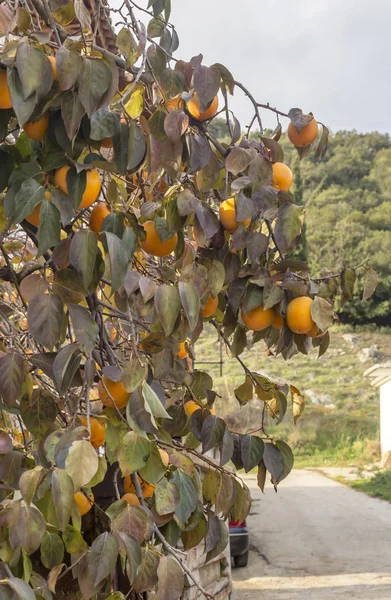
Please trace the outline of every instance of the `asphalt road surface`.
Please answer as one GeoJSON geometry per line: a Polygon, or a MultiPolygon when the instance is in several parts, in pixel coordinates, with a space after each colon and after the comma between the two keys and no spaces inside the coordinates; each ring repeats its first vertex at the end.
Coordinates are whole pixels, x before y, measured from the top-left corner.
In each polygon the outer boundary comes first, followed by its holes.
{"type": "Polygon", "coordinates": [[[264,496],[257,487],[255,477],[245,478],[252,492],[253,503],[248,521],[251,548],[248,568],[233,569],[234,589],[231,600],[338,600],[342,599],[373,600],[391,600],[391,503],[371,498],[348,487],[335,482],[316,472],[308,470],[295,470],[280,485],[276,495],[271,486],[267,487],[264,496]]]}

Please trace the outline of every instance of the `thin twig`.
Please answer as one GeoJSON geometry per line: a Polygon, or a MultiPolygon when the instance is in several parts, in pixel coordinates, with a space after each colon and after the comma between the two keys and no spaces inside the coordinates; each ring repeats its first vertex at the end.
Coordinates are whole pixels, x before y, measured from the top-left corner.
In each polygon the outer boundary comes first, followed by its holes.
{"type": "Polygon", "coordinates": [[[50,9],[47,0],[42,0],[47,15],[48,21],[53,32],[57,43],[59,48],[62,45],[58,30],[54,20],[50,9]]]}
{"type": "MultiPolygon", "coordinates": [[[[183,560],[178,554],[176,550],[168,543],[164,536],[160,531],[156,524],[153,525],[153,530],[156,536],[161,542],[166,551],[174,557],[180,565],[183,570],[193,582],[197,588],[204,596],[210,600],[214,600],[214,597],[205,590],[196,579],[193,574],[190,570],[186,565],[183,560]]],[[[132,482],[136,492],[136,494],[142,506],[146,507],[146,505],[142,492],[141,486],[136,473],[133,473],[131,476],[132,482]]]]}

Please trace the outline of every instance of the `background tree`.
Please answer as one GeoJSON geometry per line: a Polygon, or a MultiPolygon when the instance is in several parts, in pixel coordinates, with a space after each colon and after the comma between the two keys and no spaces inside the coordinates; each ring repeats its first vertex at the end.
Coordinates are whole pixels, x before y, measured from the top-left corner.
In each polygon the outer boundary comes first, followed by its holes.
{"type": "MultiPolygon", "coordinates": [[[[4,262],[2,269],[0,388],[3,428],[0,434],[1,521],[0,590],[3,598],[28,600],[78,594],[87,599],[94,597],[121,599],[153,590],[157,598],[181,598],[185,574],[210,599],[175,548],[180,539],[186,551],[204,542],[207,561],[220,554],[229,540],[226,519],[243,520],[251,507],[248,489],[227,464],[249,471],[258,466],[261,489],[268,471],[275,486],[290,473],[294,460],[289,446],[266,432],[265,413],[280,423],[289,403],[296,421],[305,407],[298,389],[277,383],[247,367],[240,356],[248,341],[265,342],[271,355],[307,354],[313,346],[326,353],[334,316],[333,299],[340,283],[345,297],[350,291],[358,264],[317,280],[311,277],[306,263],[288,258],[300,240],[303,210],[290,191],[293,175],[284,161],[280,124],[270,136],[263,136],[260,109],[264,108],[290,120],[289,135],[303,157],[313,150],[316,160],[325,152],[328,131],[298,108],[285,113],[258,103],[222,64],[204,66],[201,54],[186,62],[173,56],[180,42],[170,20],[170,0],[154,0],[145,11],[130,0],[113,11],[123,26],[115,38],[105,11],[80,2],[65,4],[45,1],[29,10],[15,2],[0,6],[4,40],[0,56],[0,92],[2,221],[0,247],[4,262]],[[265,403],[262,418],[250,434],[236,435],[215,412],[213,382],[208,372],[191,369],[191,356],[206,320],[211,322],[225,345],[243,368],[243,382],[234,392],[242,405],[255,395],[265,403]],[[261,136],[250,141],[251,124],[243,138],[228,105],[233,91],[248,95],[261,136]],[[228,121],[229,143],[220,143],[207,127],[220,103],[228,121]],[[210,469],[202,481],[195,463],[200,461],[210,469]],[[220,451],[217,465],[206,455],[212,448],[220,451]],[[148,14],[146,27],[139,18],[148,14]]],[[[372,271],[365,284],[365,297],[372,294],[376,283],[372,271]]]]}

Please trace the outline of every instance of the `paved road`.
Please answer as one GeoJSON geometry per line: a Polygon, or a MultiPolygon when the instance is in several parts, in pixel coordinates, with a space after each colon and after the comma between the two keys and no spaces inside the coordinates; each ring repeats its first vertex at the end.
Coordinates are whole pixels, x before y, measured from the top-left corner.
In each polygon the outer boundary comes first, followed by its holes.
{"type": "Polygon", "coordinates": [[[257,487],[255,478],[248,478],[246,482],[250,487],[253,499],[252,509],[248,520],[251,548],[248,568],[233,570],[234,584],[233,600],[338,600],[342,599],[373,600],[391,600],[391,504],[372,498],[333,481],[316,472],[296,469],[279,487],[278,495],[269,486],[263,495],[257,487]]]}

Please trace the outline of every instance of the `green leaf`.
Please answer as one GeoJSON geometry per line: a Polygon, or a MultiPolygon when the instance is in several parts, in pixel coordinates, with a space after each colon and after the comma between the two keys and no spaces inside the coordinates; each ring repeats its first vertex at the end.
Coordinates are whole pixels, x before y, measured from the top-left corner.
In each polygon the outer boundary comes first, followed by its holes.
{"type": "Polygon", "coordinates": [[[80,24],[84,32],[89,32],[91,29],[91,18],[90,13],[86,5],[80,0],[74,0],[74,9],[76,17],[80,24]]]}
{"type": "Polygon", "coordinates": [[[181,536],[185,552],[199,545],[204,539],[206,535],[208,526],[205,518],[201,518],[195,528],[188,531],[182,531],[181,536]]]}
{"type": "Polygon", "coordinates": [[[147,368],[145,364],[144,366],[136,356],[129,361],[125,367],[124,371],[123,380],[124,385],[127,392],[132,393],[145,379],[147,375],[147,368]]]}
{"type": "Polygon", "coordinates": [[[44,198],[41,205],[40,212],[40,224],[37,235],[38,243],[38,256],[41,256],[50,248],[57,245],[60,241],[61,227],[61,222],[60,212],[53,203],[44,198]]]}
{"type": "Polygon", "coordinates": [[[56,356],[53,363],[52,370],[53,379],[60,394],[63,395],[68,391],[71,386],[75,387],[81,384],[80,378],[76,378],[82,357],[77,344],[72,343],[63,347],[56,356]]]}
{"type": "Polygon", "coordinates": [[[234,390],[235,396],[241,405],[244,405],[251,400],[252,400],[254,391],[253,388],[253,383],[251,377],[248,375],[246,375],[244,383],[234,390]]]}
{"type": "Polygon", "coordinates": [[[130,134],[130,130],[127,124],[120,123],[116,132],[112,137],[113,141],[114,157],[116,166],[119,173],[124,175],[126,173],[129,156],[130,134]]]}
{"type": "Polygon", "coordinates": [[[184,524],[188,519],[197,506],[198,495],[193,483],[190,478],[179,470],[176,470],[173,474],[172,481],[178,489],[179,495],[179,503],[176,508],[175,513],[180,523],[184,524]]]}
{"type": "Polygon", "coordinates": [[[76,82],[80,72],[83,62],[82,56],[76,52],[70,51],[63,46],[61,46],[56,55],[56,62],[58,78],[58,83],[60,91],[70,90],[76,82]]]}
{"type": "Polygon", "coordinates": [[[95,475],[98,469],[99,463],[97,454],[91,444],[85,440],[76,440],[71,445],[67,456],[65,460],[65,470],[72,479],[74,484],[75,491],[88,484],[95,475]]]}
{"type": "Polygon", "coordinates": [[[233,96],[234,90],[234,86],[235,84],[234,79],[230,71],[223,65],[219,63],[216,63],[212,65],[212,67],[218,70],[220,74],[221,79],[229,93],[233,96]]]}
{"type": "Polygon", "coordinates": [[[45,532],[42,541],[40,550],[42,563],[47,569],[51,569],[56,566],[62,563],[64,556],[64,545],[61,539],[58,535],[53,533],[45,532]]]}
{"type": "MultiPolygon", "coordinates": [[[[20,579],[13,577],[6,580],[6,585],[13,590],[17,596],[18,600],[36,600],[36,597],[31,587],[26,583],[20,579]]],[[[14,595],[12,599],[10,596],[10,600],[14,600],[15,596],[14,595]]],[[[8,600],[6,597],[5,600],[8,600]]]]}
{"type": "Polygon", "coordinates": [[[4,403],[6,403],[9,407],[13,406],[17,398],[21,395],[24,376],[24,365],[22,356],[14,352],[10,352],[0,357],[0,397],[4,403]]]}
{"type": "Polygon", "coordinates": [[[76,92],[69,90],[62,95],[61,102],[61,114],[69,140],[73,140],[75,137],[79,129],[81,121],[85,113],[85,110],[76,92]]]}
{"type": "Polygon", "coordinates": [[[355,282],[356,282],[356,271],[352,268],[344,268],[341,273],[341,286],[343,294],[343,301],[350,300],[353,298],[355,282]]]}
{"type": "Polygon", "coordinates": [[[199,319],[200,313],[200,300],[198,292],[194,285],[184,282],[180,281],[178,286],[179,290],[180,299],[186,315],[189,325],[191,333],[196,327],[199,319]]]}
{"type": "Polygon", "coordinates": [[[111,80],[111,73],[104,61],[96,58],[88,58],[84,57],[82,67],[78,79],[78,91],[80,100],[86,111],[89,118],[91,118],[93,112],[99,108],[101,99],[109,87],[111,80]]]}
{"type": "Polygon", "coordinates": [[[151,445],[149,441],[143,438],[132,431],[130,431],[123,437],[122,441],[117,450],[117,456],[120,468],[123,476],[129,475],[143,468],[147,461],[151,451],[151,445]]]}
{"type": "Polygon", "coordinates": [[[87,178],[87,174],[85,169],[77,170],[76,167],[71,167],[68,171],[66,175],[67,192],[72,201],[73,207],[74,209],[78,209],[81,203],[84,194],[86,189],[87,178]]]}
{"type": "Polygon", "coordinates": [[[66,532],[71,514],[74,500],[74,487],[73,482],[69,474],[65,470],[56,468],[52,472],[52,483],[51,481],[53,499],[59,528],[62,532],[66,532]]]}
{"type": "Polygon", "coordinates": [[[206,552],[207,550],[206,562],[208,562],[220,554],[226,547],[228,543],[228,529],[225,523],[218,518],[217,516],[209,517],[208,527],[208,531],[206,539],[206,552]]]}
{"type": "Polygon", "coordinates": [[[334,310],[332,304],[324,298],[317,296],[314,300],[311,305],[311,316],[314,321],[321,331],[325,331],[333,324],[334,316],[334,310]]]}
{"type": "Polygon", "coordinates": [[[76,304],[69,304],[68,307],[70,315],[75,336],[78,342],[82,347],[83,351],[87,354],[90,354],[94,348],[99,332],[97,323],[96,323],[88,309],[76,304]]]}
{"type": "Polygon", "coordinates": [[[118,541],[112,533],[104,532],[96,538],[92,544],[88,558],[88,570],[94,574],[94,585],[97,586],[105,579],[114,573],[119,550],[118,541]]]}
{"type": "Polygon", "coordinates": [[[175,484],[167,479],[168,478],[163,477],[156,486],[155,491],[155,506],[156,510],[159,515],[165,515],[171,513],[175,511],[180,500],[179,491],[175,484]]]}
{"type": "Polygon", "coordinates": [[[247,434],[240,437],[240,442],[241,456],[244,467],[246,473],[250,471],[259,464],[263,457],[264,451],[264,443],[262,439],[254,435],[247,434]]]}
{"type": "Polygon", "coordinates": [[[5,484],[10,485],[14,485],[18,480],[20,475],[20,471],[24,458],[23,453],[16,451],[12,451],[3,456],[0,461],[0,478],[5,484]]]}
{"type": "Polygon", "coordinates": [[[164,123],[164,128],[168,138],[173,142],[177,142],[187,130],[189,123],[189,117],[182,111],[171,111],[166,117],[164,123]]]}
{"type": "Polygon", "coordinates": [[[279,248],[282,253],[287,253],[297,242],[300,237],[302,226],[302,218],[304,210],[302,206],[297,206],[289,202],[282,205],[278,210],[278,215],[277,222],[274,229],[274,235],[279,248]]]}
{"type": "Polygon", "coordinates": [[[120,113],[111,111],[107,108],[103,108],[94,112],[90,121],[90,128],[91,126],[90,135],[91,139],[96,140],[113,137],[119,130],[120,117],[120,113]]]}
{"type": "Polygon", "coordinates": [[[208,270],[208,280],[212,297],[217,297],[222,288],[224,284],[225,278],[225,269],[223,263],[217,260],[213,260],[209,269],[208,270]]]}
{"type": "Polygon", "coordinates": [[[167,94],[168,98],[172,98],[183,92],[184,88],[184,75],[180,71],[172,69],[168,67],[164,69],[160,75],[159,80],[164,92],[167,94]]]}
{"type": "Polygon", "coordinates": [[[154,18],[152,18],[149,22],[147,28],[147,36],[153,38],[160,37],[162,33],[164,28],[164,24],[162,20],[158,20],[154,18]]]}
{"type": "Polygon", "coordinates": [[[284,467],[282,457],[280,452],[276,445],[270,443],[266,443],[264,447],[264,451],[263,460],[265,466],[270,473],[272,477],[272,482],[276,485],[280,481],[284,471],[284,467]]]}
{"type": "Polygon", "coordinates": [[[16,57],[16,64],[23,90],[23,96],[26,101],[35,91],[38,98],[44,98],[51,88],[53,81],[53,75],[51,65],[43,52],[31,44],[22,41],[18,46],[16,57]]]}
{"type": "Polygon", "coordinates": [[[20,411],[22,419],[26,427],[36,440],[42,439],[50,428],[51,430],[57,415],[57,408],[53,398],[49,392],[42,388],[38,388],[33,390],[31,398],[26,394],[22,397],[20,404],[20,411]]]}
{"type": "Polygon", "coordinates": [[[37,342],[50,349],[60,341],[61,332],[63,323],[63,305],[61,299],[57,296],[53,294],[39,294],[30,301],[27,312],[28,325],[29,331],[33,336],[37,342]]]}
{"type": "Polygon", "coordinates": [[[136,539],[140,544],[151,537],[153,530],[153,523],[150,514],[146,512],[142,507],[127,505],[121,512],[112,519],[111,526],[113,533],[118,534],[126,533],[136,539]]]}
{"type": "Polygon", "coordinates": [[[222,419],[217,417],[213,415],[208,415],[204,420],[202,424],[201,434],[202,448],[202,454],[214,448],[222,441],[226,427],[225,423],[222,419]]]}
{"type": "Polygon", "coordinates": [[[141,469],[139,471],[140,476],[146,481],[155,485],[165,474],[167,469],[163,463],[158,449],[156,445],[152,443],[149,456],[145,466],[141,469]]]}
{"type": "Polygon", "coordinates": [[[158,581],[157,591],[159,600],[178,600],[182,597],[185,581],[185,576],[179,563],[171,557],[161,556],[157,571],[158,581]]]}
{"type": "Polygon", "coordinates": [[[128,265],[128,255],[125,246],[122,241],[114,234],[106,231],[103,235],[104,235],[107,246],[110,265],[111,286],[112,292],[117,291],[123,285],[127,271],[128,265]]]}
{"type": "Polygon", "coordinates": [[[362,300],[365,301],[371,297],[374,293],[378,284],[378,276],[376,272],[371,268],[366,268],[364,287],[362,300]]]}
{"type": "Polygon", "coordinates": [[[236,328],[231,346],[231,352],[233,357],[237,357],[243,352],[247,345],[246,331],[244,327],[239,324],[236,328]]]}
{"type": "Polygon", "coordinates": [[[68,303],[77,304],[83,301],[87,295],[82,282],[79,276],[73,269],[65,268],[56,271],[54,275],[54,280],[52,288],[54,293],[58,295],[64,303],[68,303]]]}
{"type": "Polygon", "coordinates": [[[282,475],[278,479],[278,481],[274,481],[275,485],[285,479],[290,472],[293,468],[294,464],[294,456],[292,451],[290,447],[284,441],[278,440],[276,442],[276,446],[279,450],[282,458],[283,470],[282,475]]]}
{"type": "Polygon", "coordinates": [[[123,532],[118,532],[117,537],[120,543],[120,552],[123,557],[124,554],[127,560],[126,565],[126,573],[130,584],[132,583],[140,567],[142,560],[142,554],[140,545],[137,540],[133,538],[127,534],[123,532]]]}
{"type": "Polygon", "coordinates": [[[210,103],[218,93],[220,85],[220,71],[214,67],[207,67],[203,65],[199,65],[194,72],[194,86],[201,107],[201,111],[206,109],[210,103]]]}
{"type": "Polygon", "coordinates": [[[19,509],[17,521],[14,526],[22,548],[29,554],[31,554],[39,548],[46,529],[46,522],[41,512],[33,505],[28,505],[22,502],[19,509]]]}
{"type": "Polygon", "coordinates": [[[33,113],[37,100],[35,92],[29,96],[25,101],[23,91],[22,84],[17,71],[13,69],[9,69],[7,73],[7,79],[12,105],[14,111],[16,115],[18,122],[21,128],[26,123],[33,113]]]}
{"type": "Polygon", "coordinates": [[[145,380],[142,384],[142,394],[145,401],[149,408],[152,415],[157,418],[171,418],[167,412],[159,398],[153,389],[149,385],[145,380]]]}
{"type": "Polygon", "coordinates": [[[126,169],[133,172],[141,165],[145,157],[147,147],[144,134],[140,126],[136,123],[132,121],[129,125],[128,157],[126,169]]]}
{"type": "Polygon", "coordinates": [[[121,54],[125,57],[127,66],[130,67],[134,65],[139,55],[138,45],[131,31],[128,27],[123,27],[119,32],[116,39],[116,44],[121,54]]]}
{"type": "Polygon", "coordinates": [[[97,238],[97,234],[88,230],[81,230],[73,236],[70,248],[70,260],[72,264],[81,277],[85,289],[88,289],[94,274],[94,268],[98,253],[97,238]]]}
{"type": "Polygon", "coordinates": [[[165,131],[164,125],[166,114],[162,109],[158,108],[152,115],[149,119],[148,122],[151,134],[158,142],[162,143],[167,139],[167,135],[165,131]]]}
{"type": "Polygon", "coordinates": [[[40,203],[45,199],[45,189],[41,186],[33,179],[26,179],[28,180],[23,182],[20,189],[16,195],[15,200],[13,216],[13,223],[19,223],[34,210],[35,206],[40,203]]]}
{"type": "Polygon", "coordinates": [[[157,571],[160,558],[160,553],[151,546],[142,547],[142,563],[136,577],[133,582],[133,590],[140,594],[143,592],[150,591],[155,586],[158,580],[157,571]]]}
{"type": "Polygon", "coordinates": [[[21,476],[19,482],[19,488],[23,498],[26,504],[30,505],[33,499],[36,492],[38,486],[43,480],[46,474],[46,470],[41,466],[38,466],[30,470],[25,471],[21,476]]]}
{"type": "Polygon", "coordinates": [[[165,54],[163,50],[158,46],[152,43],[148,48],[147,53],[147,59],[155,75],[159,77],[165,68],[166,67],[167,59],[165,54]]]}
{"type": "Polygon", "coordinates": [[[228,154],[225,165],[227,170],[236,176],[241,172],[245,171],[250,164],[253,158],[253,153],[248,149],[236,147],[228,154]]]}
{"type": "Polygon", "coordinates": [[[67,525],[62,535],[62,538],[65,545],[66,551],[70,554],[80,554],[84,552],[88,549],[88,545],[83,538],[80,532],[70,525],[67,525]]]}
{"type": "Polygon", "coordinates": [[[159,286],[155,295],[154,300],[155,309],[166,337],[168,337],[173,332],[179,313],[181,306],[181,299],[177,287],[172,285],[164,284],[159,286]]]}

